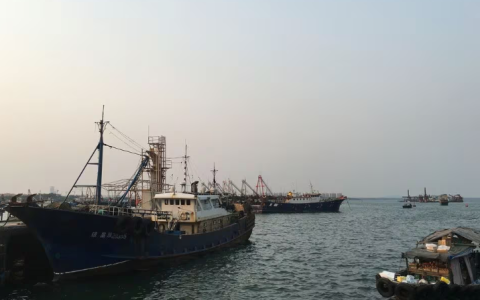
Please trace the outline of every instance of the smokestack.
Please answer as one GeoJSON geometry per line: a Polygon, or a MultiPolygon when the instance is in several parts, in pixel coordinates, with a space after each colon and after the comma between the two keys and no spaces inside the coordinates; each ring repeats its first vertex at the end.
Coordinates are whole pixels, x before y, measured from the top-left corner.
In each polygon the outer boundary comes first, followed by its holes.
{"type": "Polygon", "coordinates": [[[195,182],[191,183],[191,191],[193,194],[197,194],[198,192],[198,186],[197,186],[199,182],[200,181],[193,181],[195,182]]]}

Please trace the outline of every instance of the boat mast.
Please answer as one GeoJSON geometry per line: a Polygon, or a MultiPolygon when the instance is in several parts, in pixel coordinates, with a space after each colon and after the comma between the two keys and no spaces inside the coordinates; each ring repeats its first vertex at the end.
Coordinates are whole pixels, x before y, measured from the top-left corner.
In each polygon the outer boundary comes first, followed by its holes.
{"type": "MultiPolygon", "coordinates": [[[[82,187],[91,188],[96,188],[96,195],[95,200],[98,206],[101,199],[102,174],[103,160],[103,145],[104,147],[103,138],[103,134],[107,124],[110,122],[104,122],[104,105],[102,108],[102,119],[98,122],[94,122],[98,125],[100,134],[100,139],[98,145],[92,153],[87,162],[80,173],[67,195],[63,201],[62,204],[66,202],[69,196],[74,188],[82,187]],[[98,165],[97,181],[96,185],[76,185],[88,165],[98,165]],[[97,150],[99,151],[99,155],[98,162],[96,163],[91,162],[94,155],[97,150]]],[[[83,189],[82,191],[82,197],[83,195],[83,189]]]]}
{"type": "Polygon", "coordinates": [[[188,167],[187,167],[189,155],[188,157],[187,152],[187,144],[185,144],[185,156],[183,157],[184,159],[184,181],[182,185],[183,192],[187,193],[187,187],[188,171],[188,167]]]}
{"type": "Polygon", "coordinates": [[[103,145],[104,147],[103,138],[103,134],[106,126],[108,122],[104,122],[104,105],[102,108],[102,119],[97,123],[99,128],[100,135],[100,139],[97,148],[98,152],[99,150],[98,161],[98,171],[97,175],[96,194],[96,199],[97,205],[100,203],[101,199],[102,176],[103,166],[103,145]]]}
{"type": "Polygon", "coordinates": [[[215,168],[215,164],[214,162],[214,166],[213,170],[211,170],[213,174],[213,180],[214,194],[217,188],[216,177],[216,173],[219,171],[215,168]]]}

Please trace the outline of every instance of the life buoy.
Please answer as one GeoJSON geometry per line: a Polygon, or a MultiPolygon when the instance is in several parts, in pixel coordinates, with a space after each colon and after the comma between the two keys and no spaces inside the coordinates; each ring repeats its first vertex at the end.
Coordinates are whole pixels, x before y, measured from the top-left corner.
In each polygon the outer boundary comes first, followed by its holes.
{"type": "Polygon", "coordinates": [[[115,228],[116,232],[120,234],[126,234],[129,229],[131,225],[131,217],[127,216],[122,216],[118,218],[115,228]]]}
{"type": "Polygon", "coordinates": [[[398,300],[404,300],[415,299],[415,294],[414,296],[415,291],[415,287],[413,285],[406,283],[401,283],[397,285],[395,289],[395,296],[396,296],[398,300]]]}
{"type": "Polygon", "coordinates": [[[385,278],[379,278],[377,281],[376,286],[377,290],[383,297],[388,298],[392,297],[395,293],[395,284],[389,280],[385,278]]]}
{"type": "Polygon", "coordinates": [[[182,220],[186,220],[186,215],[187,214],[183,213],[180,215],[180,219],[182,220]]]}

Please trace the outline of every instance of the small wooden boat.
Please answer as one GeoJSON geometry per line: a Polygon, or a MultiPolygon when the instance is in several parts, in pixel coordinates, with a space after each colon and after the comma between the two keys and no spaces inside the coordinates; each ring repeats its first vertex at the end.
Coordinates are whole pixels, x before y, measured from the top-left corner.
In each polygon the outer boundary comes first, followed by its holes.
{"type": "Polygon", "coordinates": [[[480,286],[479,282],[480,271],[477,267],[480,262],[480,257],[477,252],[480,241],[480,231],[463,227],[436,231],[418,242],[416,247],[402,254],[407,268],[396,273],[385,271],[376,275],[376,289],[383,297],[388,298],[395,296],[396,300],[421,299],[455,299],[459,300],[474,299],[480,299],[480,286]]]}

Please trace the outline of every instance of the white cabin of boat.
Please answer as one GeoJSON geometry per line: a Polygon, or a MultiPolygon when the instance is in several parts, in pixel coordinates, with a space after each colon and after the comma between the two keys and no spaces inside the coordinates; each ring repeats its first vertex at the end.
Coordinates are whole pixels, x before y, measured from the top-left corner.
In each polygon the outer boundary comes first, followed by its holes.
{"type": "Polygon", "coordinates": [[[152,202],[152,208],[165,212],[170,212],[172,215],[172,220],[154,220],[160,224],[164,223],[166,229],[171,225],[171,221],[176,220],[177,227],[171,230],[178,230],[185,234],[203,233],[213,231],[223,227],[229,223],[229,219],[230,213],[220,206],[220,200],[218,195],[205,194],[177,193],[172,192],[168,193],[156,194],[152,202]]]}

